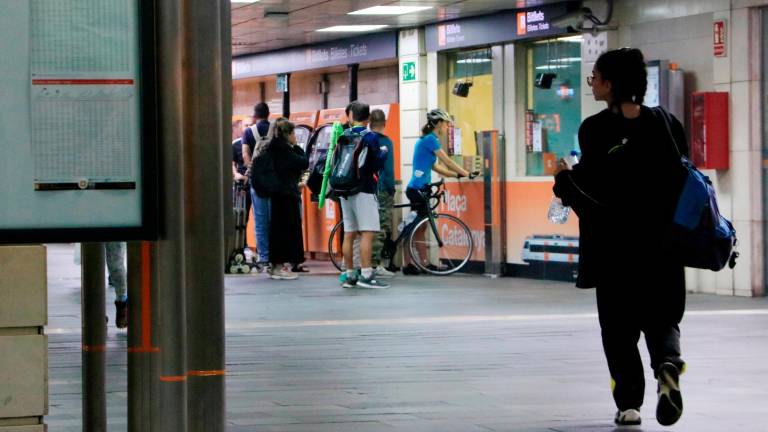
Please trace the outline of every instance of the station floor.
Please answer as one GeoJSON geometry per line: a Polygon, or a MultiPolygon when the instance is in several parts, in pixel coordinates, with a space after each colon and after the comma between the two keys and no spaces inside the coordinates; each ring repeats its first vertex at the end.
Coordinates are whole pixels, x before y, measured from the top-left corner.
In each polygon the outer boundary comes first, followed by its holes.
{"type": "MultiPolygon", "coordinates": [[[[664,429],[655,422],[655,383],[648,369],[642,427],[615,429],[612,422],[614,408],[609,389],[609,377],[602,353],[593,291],[575,289],[570,284],[506,278],[491,279],[480,276],[422,277],[403,276],[393,279],[389,290],[346,290],[317,266],[313,275],[294,281],[271,281],[258,274],[226,277],[227,409],[228,432],[295,432],[575,432],[629,430],[638,431],[753,432],[768,431],[768,300],[690,295],[688,312],[682,324],[682,349],[690,368],[681,380],[686,410],[678,425],[664,429]]],[[[72,246],[49,246],[49,333],[50,415],[45,418],[52,432],[81,432],[80,316],[79,267],[74,265],[72,246]]],[[[107,380],[109,431],[126,431],[126,333],[115,329],[110,315],[107,380]]]]}

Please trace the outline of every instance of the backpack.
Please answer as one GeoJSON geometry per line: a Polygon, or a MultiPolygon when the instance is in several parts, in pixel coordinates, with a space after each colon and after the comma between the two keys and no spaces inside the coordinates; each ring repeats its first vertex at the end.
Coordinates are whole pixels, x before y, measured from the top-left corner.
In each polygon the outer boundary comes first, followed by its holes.
{"type": "Polygon", "coordinates": [[[331,195],[335,197],[341,197],[345,198],[359,193],[361,186],[360,170],[363,166],[367,158],[367,146],[363,143],[363,139],[369,131],[365,130],[356,133],[349,128],[338,140],[333,157],[332,168],[329,179],[329,186],[332,190],[331,195]]]}
{"type": "Polygon", "coordinates": [[[324,153],[319,156],[314,165],[310,169],[310,173],[307,182],[307,186],[311,192],[313,196],[319,196],[321,192],[323,179],[327,157],[327,153],[324,153]]]}
{"type": "Polygon", "coordinates": [[[685,173],[683,184],[674,213],[673,222],[669,240],[676,253],[686,267],[705,269],[719,271],[727,265],[731,268],[735,267],[739,252],[732,251],[737,243],[736,232],[731,222],[720,214],[715,191],[710,179],[698,170],[688,158],[681,154],[671,130],[669,114],[661,108],[657,108],[680,159],[681,166],[685,173]]]}
{"type": "Polygon", "coordinates": [[[268,198],[275,194],[279,189],[281,183],[274,166],[274,162],[271,152],[262,150],[252,159],[251,172],[251,185],[258,196],[262,198],[268,198]]]}
{"type": "Polygon", "coordinates": [[[270,140],[268,137],[268,134],[263,136],[259,135],[258,126],[257,128],[258,122],[255,124],[250,126],[252,132],[256,142],[252,156],[254,158],[263,152],[270,140]]]}

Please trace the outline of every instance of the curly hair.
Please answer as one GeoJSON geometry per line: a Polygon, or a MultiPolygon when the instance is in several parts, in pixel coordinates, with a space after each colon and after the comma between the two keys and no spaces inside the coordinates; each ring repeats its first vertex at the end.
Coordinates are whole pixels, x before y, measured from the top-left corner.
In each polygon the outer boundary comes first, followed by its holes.
{"type": "Polygon", "coordinates": [[[643,103],[647,88],[647,72],[644,57],[641,51],[635,48],[622,48],[614,50],[607,51],[600,56],[595,64],[595,69],[599,71],[602,79],[611,83],[611,105],[617,106],[625,102],[639,104],[643,103]]]}

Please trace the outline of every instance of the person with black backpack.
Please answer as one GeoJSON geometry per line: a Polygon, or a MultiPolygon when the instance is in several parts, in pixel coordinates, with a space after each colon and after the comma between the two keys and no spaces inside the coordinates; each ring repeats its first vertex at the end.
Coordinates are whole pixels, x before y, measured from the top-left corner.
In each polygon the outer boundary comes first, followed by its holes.
{"type": "Polygon", "coordinates": [[[680,157],[688,152],[683,126],[670,114],[671,129],[658,113],[660,108],[643,106],[647,85],[647,73],[643,55],[638,49],[623,48],[605,52],[598,59],[587,81],[596,100],[606,102],[607,109],[584,120],[578,134],[582,157],[579,163],[570,168],[564,160],[559,161],[553,191],[578,214],[580,233],[577,288],[596,288],[597,306],[604,350],[613,384],[612,393],[618,410],[614,419],[616,425],[636,425],[641,423],[640,411],[643,401],[645,383],[642,360],[637,346],[640,335],[644,334],[657,384],[656,420],[663,425],[673,425],[681,416],[683,407],[679,377],[686,367],[681,355],[679,326],[685,310],[685,282],[683,265],[664,237],[670,230],[685,174],[681,168],[680,157]]]}
{"type": "Polygon", "coordinates": [[[371,258],[373,241],[380,229],[379,213],[377,199],[378,181],[376,175],[384,165],[388,152],[387,147],[381,145],[377,134],[371,132],[366,128],[370,115],[370,107],[366,104],[358,102],[351,106],[352,124],[339,139],[335,151],[329,183],[333,195],[340,198],[344,227],[343,251],[347,276],[342,286],[346,288],[360,287],[367,288],[386,288],[390,286],[376,280],[371,258]],[[354,242],[360,236],[360,276],[358,279],[354,264],[354,242]]]}

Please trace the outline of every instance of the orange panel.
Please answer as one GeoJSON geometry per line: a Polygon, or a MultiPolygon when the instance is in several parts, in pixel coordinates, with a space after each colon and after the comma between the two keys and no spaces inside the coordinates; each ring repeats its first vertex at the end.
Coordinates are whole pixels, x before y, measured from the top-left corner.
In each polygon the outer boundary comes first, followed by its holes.
{"type": "Polygon", "coordinates": [[[308,112],[301,112],[291,113],[289,120],[293,123],[297,125],[302,125],[310,127],[314,130],[317,125],[318,115],[318,111],[312,111],[308,112]]]}
{"type": "Polygon", "coordinates": [[[445,184],[446,195],[444,200],[437,209],[438,212],[450,214],[462,220],[470,229],[474,243],[474,249],[471,261],[485,261],[485,255],[484,194],[484,183],[480,180],[471,181],[465,180],[461,181],[447,181],[445,184]]]}
{"type": "Polygon", "coordinates": [[[538,181],[534,182],[506,182],[506,202],[507,240],[508,244],[507,253],[507,262],[522,263],[522,249],[526,238],[533,235],[546,235],[579,236],[578,217],[572,212],[566,224],[559,225],[548,222],[547,213],[553,194],[552,189],[553,181],[538,181]]]}
{"type": "Polygon", "coordinates": [[[338,108],[334,109],[330,109],[320,110],[317,125],[318,127],[322,125],[329,124],[338,121],[345,123],[349,121],[344,111],[346,108],[338,108]]]}

